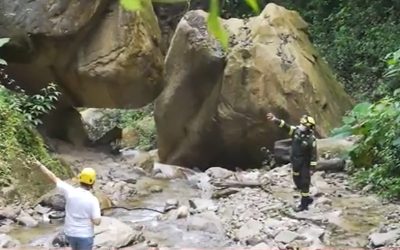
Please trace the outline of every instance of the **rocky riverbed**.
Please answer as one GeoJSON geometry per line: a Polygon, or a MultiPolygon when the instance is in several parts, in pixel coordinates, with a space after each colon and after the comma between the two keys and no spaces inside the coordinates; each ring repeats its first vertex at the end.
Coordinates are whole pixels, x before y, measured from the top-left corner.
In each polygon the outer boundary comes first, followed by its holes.
{"type": "MultiPolygon", "coordinates": [[[[76,149],[65,144],[59,144],[56,149],[58,156],[78,170],[85,166],[96,167],[99,176],[96,186],[96,193],[101,200],[103,207],[115,206],[152,208],[165,213],[143,210],[112,209],[105,211],[102,225],[96,228],[95,244],[100,249],[120,248],[130,246],[136,249],[148,249],[148,247],[172,248],[195,247],[200,248],[245,247],[249,249],[284,249],[299,247],[370,247],[391,246],[400,245],[400,225],[398,221],[399,205],[391,203],[383,203],[378,198],[363,191],[354,190],[347,181],[348,177],[343,173],[316,172],[313,176],[311,191],[315,200],[309,211],[295,213],[292,208],[296,205],[299,199],[291,180],[290,166],[286,165],[269,171],[261,169],[257,170],[233,172],[217,167],[209,169],[205,172],[198,172],[174,166],[154,163],[157,159],[156,151],[150,153],[133,151],[127,151],[119,156],[113,156],[90,149],[76,149]]],[[[50,220],[48,215],[56,210],[62,210],[64,200],[54,192],[43,197],[37,204],[15,204],[4,207],[0,210],[0,246],[5,248],[32,249],[48,249],[54,245],[62,246],[63,238],[58,236],[62,228],[62,220],[50,220]]]]}

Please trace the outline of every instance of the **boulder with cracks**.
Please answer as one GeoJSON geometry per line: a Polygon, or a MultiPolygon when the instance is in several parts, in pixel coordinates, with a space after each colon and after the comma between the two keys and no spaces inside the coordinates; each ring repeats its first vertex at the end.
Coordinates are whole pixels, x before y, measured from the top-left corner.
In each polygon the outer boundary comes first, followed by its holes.
{"type": "Polygon", "coordinates": [[[274,141],[288,136],[266,120],[265,114],[270,111],[292,123],[297,123],[301,114],[308,113],[315,116],[318,124],[317,131],[319,135],[325,136],[333,126],[338,125],[340,118],[352,105],[352,100],[334,78],[332,73],[310,42],[306,31],[308,26],[298,13],[273,4],[268,4],[259,16],[245,20],[235,19],[221,20],[230,35],[230,47],[227,54],[222,48],[207,32],[206,23],[207,14],[202,11],[189,11],[178,25],[166,57],[165,70],[166,86],[156,102],[155,115],[158,134],[159,154],[161,162],[192,167],[206,168],[213,165],[228,166],[247,166],[261,163],[263,156],[259,149],[265,145],[271,149],[274,141]]]}

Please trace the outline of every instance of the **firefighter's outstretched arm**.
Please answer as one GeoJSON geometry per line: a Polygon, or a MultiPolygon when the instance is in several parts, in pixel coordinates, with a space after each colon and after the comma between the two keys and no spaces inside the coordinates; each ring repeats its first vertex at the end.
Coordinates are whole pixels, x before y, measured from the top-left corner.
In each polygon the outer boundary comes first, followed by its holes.
{"type": "Polygon", "coordinates": [[[281,128],[282,128],[287,131],[290,136],[292,135],[295,129],[295,126],[290,125],[285,122],[284,120],[276,118],[272,113],[268,113],[267,115],[267,119],[272,121],[276,124],[281,128]]]}

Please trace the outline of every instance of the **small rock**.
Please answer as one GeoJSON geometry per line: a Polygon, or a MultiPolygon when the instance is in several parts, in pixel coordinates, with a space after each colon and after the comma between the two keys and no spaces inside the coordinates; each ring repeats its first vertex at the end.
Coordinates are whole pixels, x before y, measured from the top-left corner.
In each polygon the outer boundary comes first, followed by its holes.
{"type": "Polygon", "coordinates": [[[287,230],[283,230],[285,231],[281,231],[275,238],[275,241],[280,242],[287,244],[297,239],[300,235],[294,232],[287,230]]]}
{"type": "Polygon", "coordinates": [[[144,241],[143,234],[144,233],[136,231],[128,225],[114,218],[103,216],[100,225],[95,227],[95,232],[94,245],[97,247],[104,247],[107,249],[120,248],[128,245],[133,244],[144,241]]]}
{"type": "Polygon", "coordinates": [[[255,219],[250,219],[242,226],[240,228],[236,233],[236,238],[243,242],[250,238],[251,238],[259,234],[263,227],[263,224],[259,221],[253,220],[255,219]]]}
{"type": "Polygon", "coordinates": [[[388,245],[396,241],[400,236],[400,229],[396,229],[398,230],[394,230],[384,233],[374,233],[369,236],[370,241],[371,243],[374,247],[378,247],[388,245]]]}
{"type": "Polygon", "coordinates": [[[158,247],[158,244],[155,242],[149,240],[149,241],[146,242],[147,246],[150,247],[158,247]]]}
{"type": "Polygon", "coordinates": [[[262,242],[263,243],[260,243],[249,249],[252,250],[263,250],[270,249],[270,245],[269,247],[266,243],[262,242]]]}
{"type": "Polygon", "coordinates": [[[161,187],[157,185],[153,185],[155,186],[151,186],[149,190],[151,193],[159,193],[163,191],[162,187],[161,187]]]}
{"type": "Polygon", "coordinates": [[[25,226],[30,227],[34,227],[38,226],[38,222],[34,219],[27,213],[23,211],[21,211],[21,212],[17,218],[16,219],[19,223],[25,226]]]}
{"type": "Polygon", "coordinates": [[[211,167],[205,171],[206,174],[213,179],[226,179],[234,175],[234,172],[231,171],[220,167],[211,167]]]}
{"type": "Polygon", "coordinates": [[[10,225],[12,224],[8,224],[0,226],[0,234],[3,234],[8,233],[14,228],[10,225]]]}
{"type": "Polygon", "coordinates": [[[277,227],[281,226],[284,222],[273,218],[268,218],[264,223],[266,227],[274,228],[277,227]]]}
{"type": "Polygon", "coordinates": [[[201,214],[189,217],[187,223],[187,230],[190,231],[201,231],[205,232],[218,234],[223,232],[223,226],[220,220],[216,215],[214,212],[206,212],[201,214]]]}
{"type": "Polygon", "coordinates": [[[177,210],[177,219],[184,218],[188,217],[189,213],[189,208],[186,206],[180,206],[177,210]]]}
{"type": "Polygon", "coordinates": [[[47,207],[44,207],[39,204],[35,207],[34,211],[35,210],[37,213],[42,214],[46,214],[50,212],[51,208],[47,207]]]}
{"type": "Polygon", "coordinates": [[[216,211],[218,207],[217,207],[211,199],[207,199],[196,198],[189,200],[189,202],[190,206],[198,212],[209,210],[210,211],[216,211]]]}
{"type": "Polygon", "coordinates": [[[316,200],[316,204],[318,204],[330,206],[332,205],[332,200],[326,197],[321,197],[316,200]]]}
{"type": "Polygon", "coordinates": [[[179,204],[179,201],[174,199],[168,199],[166,202],[164,209],[164,212],[167,212],[173,209],[177,209],[179,204]]]}
{"type": "Polygon", "coordinates": [[[19,207],[13,207],[10,206],[0,209],[0,217],[7,218],[13,220],[17,217],[21,210],[21,208],[19,207]]]}
{"type": "Polygon", "coordinates": [[[373,185],[371,184],[369,184],[365,186],[362,190],[363,193],[367,193],[373,189],[373,185]]]}
{"type": "Polygon", "coordinates": [[[18,246],[20,243],[16,240],[5,234],[0,234],[0,248],[12,248],[18,246]]]}

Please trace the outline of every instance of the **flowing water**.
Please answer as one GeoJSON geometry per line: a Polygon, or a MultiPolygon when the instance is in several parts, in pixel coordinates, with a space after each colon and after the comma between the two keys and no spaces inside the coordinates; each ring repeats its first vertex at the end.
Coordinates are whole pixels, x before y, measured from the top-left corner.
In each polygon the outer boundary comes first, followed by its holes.
{"type": "MultiPolygon", "coordinates": [[[[332,203],[328,210],[311,210],[306,217],[324,220],[325,233],[322,239],[326,245],[337,247],[352,247],[365,246],[370,233],[379,226],[388,207],[382,206],[377,198],[370,196],[363,196],[347,191],[340,185],[327,185],[322,178],[313,177],[315,181],[314,185],[319,187],[320,191],[323,191],[332,203]],[[342,195],[335,195],[335,191],[341,191],[342,195]]],[[[188,223],[187,219],[168,219],[156,212],[145,210],[137,210],[127,211],[120,208],[105,212],[107,216],[115,217],[135,227],[142,227],[146,239],[156,243],[160,246],[167,247],[177,247],[218,248],[235,245],[234,241],[227,239],[224,232],[210,233],[202,231],[191,231],[187,230],[188,223]]],[[[164,180],[141,177],[137,180],[136,187],[139,195],[123,204],[127,207],[145,207],[163,211],[167,199],[177,199],[181,205],[189,206],[187,203],[190,198],[210,198],[211,193],[207,175],[200,173],[186,180],[182,179],[164,180]],[[159,193],[140,192],[154,185],[161,187],[163,191],[159,193]]],[[[36,245],[48,245],[51,240],[62,228],[62,222],[51,224],[42,224],[36,228],[28,228],[18,227],[9,234],[20,242],[28,249],[32,249],[36,245]]],[[[76,165],[102,166],[103,170],[110,167],[105,163],[109,162],[115,164],[115,159],[111,159],[107,156],[92,152],[74,151],[69,148],[68,155],[64,156],[76,165]]],[[[279,184],[271,186],[273,195],[286,203],[294,205],[297,199],[293,196],[293,192],[291,176],[284,173],[279,175],[279,184]]],[[[125,164],[131,160],[117,161],[118,164],[125,164]]]]}

